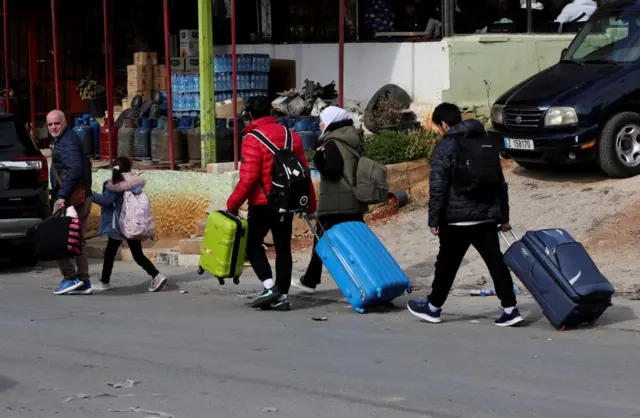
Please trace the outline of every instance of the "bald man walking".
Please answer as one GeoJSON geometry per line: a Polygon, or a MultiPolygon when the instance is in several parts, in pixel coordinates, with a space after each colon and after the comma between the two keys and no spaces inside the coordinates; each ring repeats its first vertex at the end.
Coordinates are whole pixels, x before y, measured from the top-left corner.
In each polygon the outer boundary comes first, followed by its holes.
{"type": "Polygon", "coordinates": [[[55,295],[76,294],[86,295],[92,292],[90,280],[88,260],[85,249],[85,238],[87,230],[87,221],[91,208],[92,197],[91,186],[91,166],[80,137],[68,127],[64,113],[58,110],[53,110],[47,116],[47,125],[52,143],[52,161],[50,175],[54,201],[53,211],[64,210],[70,206],[74,206],[81,221],[81,237],[83,249],[82,254],[72,259],[59,260],[58,264],[63,277],[59,287],[54,290],[55,295]]]}

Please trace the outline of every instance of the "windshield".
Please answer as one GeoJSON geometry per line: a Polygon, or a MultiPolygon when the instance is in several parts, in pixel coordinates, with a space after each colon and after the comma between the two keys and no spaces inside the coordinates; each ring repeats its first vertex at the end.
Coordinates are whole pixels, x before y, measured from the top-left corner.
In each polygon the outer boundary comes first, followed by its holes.
{"type": "Polygon", "coordinates": [[[590,62],[602,62],[623,63],[637,61],[640,57],[640,10],[610,10],[596,14],[589,20],[578,34],[563,57],[563,61],[590,62]]]}

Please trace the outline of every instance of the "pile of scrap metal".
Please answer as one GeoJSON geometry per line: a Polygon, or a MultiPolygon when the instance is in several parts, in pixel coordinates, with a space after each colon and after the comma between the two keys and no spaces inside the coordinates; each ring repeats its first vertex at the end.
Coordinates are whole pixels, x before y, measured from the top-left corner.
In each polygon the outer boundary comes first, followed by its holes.
{"type": "Polygon", "coordinates": [[[333,105],[337,102],[337,92],[335,86],[335,81],[325,86],[310,80],[305,80],[305,85],[302,90],[302,93],[292,90],[286,92],[278,93],[279,97],[272,102],[272,107],[282,116],[293,116],[310,115],[317,116],[326,106],[333,105]]]}

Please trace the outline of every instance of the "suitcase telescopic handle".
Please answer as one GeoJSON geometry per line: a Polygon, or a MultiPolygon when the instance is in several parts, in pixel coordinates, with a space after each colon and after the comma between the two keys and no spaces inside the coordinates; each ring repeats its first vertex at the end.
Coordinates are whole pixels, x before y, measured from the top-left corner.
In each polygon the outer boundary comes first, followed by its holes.
{"type": "MultiPolygon", "coordinates": [[[[311,222],[311,219],[305,214],[300,215],[302,216],[308,225],[315,238],[319,241],[320,237],[311,222]]],[[[321,231],[323,235],[325,232],[324,228],[321,223],[316,220],[316,225],[321,231]]]]}
{"type": "Polygon", "coordinates": [[[507,231],[509,232],[513,241],[509,241],[505,232],[501,231],[499,233],[503,240],[507,245],[509,247],[514,243],[519,240],[519,238],[511,228],[507,231]]]}

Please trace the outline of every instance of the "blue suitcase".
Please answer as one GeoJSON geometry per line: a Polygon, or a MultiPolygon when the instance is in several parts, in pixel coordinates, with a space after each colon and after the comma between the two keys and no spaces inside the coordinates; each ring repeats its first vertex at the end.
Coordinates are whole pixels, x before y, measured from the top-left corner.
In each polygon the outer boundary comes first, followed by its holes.
{"type": "Polygon", "coordinates": [[[576,241],[565,229],[546,229],[545,230],[529,231],[520,239],[511,231],[514,240],[511,244],[504,234],[501,235],[509,247],[504,256],[505,263],[521,281],[541,307],[545,316],[555,328],[563,330],[567,327],[574,327],[584,323],[594,323],[612,303],[611,302],[615,290],[611,284],[601,273],[582,244],[576,241]]]}
{"type": "MultiPolygon", "coordinates": [[[[359,313],[364,313],[365,309],[385,304],[400,296],[405,292],[411,293],[411,283],[405,273],[375,234],[363,222],[347,222],[336,225],[324,232],[316,246],[316,252],[342,292],[354,310],[359,313]]],[[[315,229],[308,223],[312,231],[315,229]]]]}

